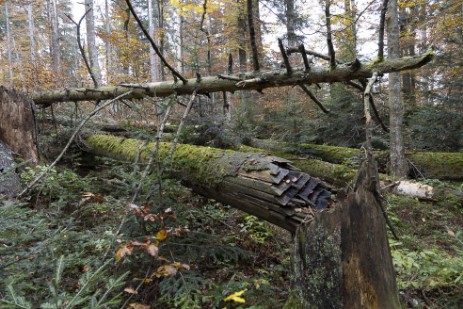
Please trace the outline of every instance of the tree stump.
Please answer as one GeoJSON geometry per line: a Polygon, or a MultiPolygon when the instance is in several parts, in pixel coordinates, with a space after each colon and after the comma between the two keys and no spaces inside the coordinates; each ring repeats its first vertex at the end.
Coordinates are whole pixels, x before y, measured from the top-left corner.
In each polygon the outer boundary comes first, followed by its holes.
{"type": "Polygon", "coordinates": [[[377,192],[377,174],[376,163],[370,162],[363,165],[358,173],[355,186],[350,192],[339,195],[337,204],[334,209],[317,213],[314,220],[300,226],[295,235],[292,256],[292,268],[291,291],[285,309],[328,308],[400,308],[393,266],[388,241],[385,220],[381,205],[381,201],[377,192]]]}
{"type": "Polygon", "coordinates": [[[3,87],[0,87],[0,141],[7,145],[13,153],[21,156],[24,160],[29,161],[33,164],[37,164],[39,160],[39,154],[37,145],[36,128],[34,113],[34,102],[29,98],[13,90],[9,90],[3,87]]]}

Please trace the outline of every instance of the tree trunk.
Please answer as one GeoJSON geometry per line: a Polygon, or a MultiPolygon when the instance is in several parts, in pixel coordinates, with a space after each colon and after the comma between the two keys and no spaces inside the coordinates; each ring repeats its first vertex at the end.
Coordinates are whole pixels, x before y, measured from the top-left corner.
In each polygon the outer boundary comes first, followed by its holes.
{"type": "MultiPolygon", "coordinates": [[[[212,198],[258,217],[294,233],[301,222],[310,220],[316,211],[327,208],[333,203],[329,189],[323,182],[304,173],[293,167],[288,160],[279,157],[230,151],[205,147],[186,145],[177,145],[170,161],[165,162],[167,156],[171,148],[171,143],[161,143],[158,153],[160,160],[164,160],[166,176],[176,178],[199,194],[212,198]]],[[[145,146],[143,141],[106,135],[90,135],[83,139],[85,149],[94,154],[130,161],[135,160],[141,148],[139,157],[142,162],[147,162],[155,146],[153,142],[145,146]]]]}
{"type": "Polygon", "coordinates": [[[95,21],[94,12],[94,0],[85,0],[85,8],[88,13],[85,17],[86,21],[86,32],[87,42],[89,57],[90,66],[97,83],[97,84],[101,84],[101,72],[98,60],[98,53],[96,43],[95,21]]]}
{"type": "Polygon", "coordinates": [[[27,97],[18,93],[13,90],[9,90],[3,87],[0,87],[0,141],[6,144],[11,149],[13,153],[18,154],[23,157],[24,160],[29,160],[32,164],[37,164],[39,159],[36,135],[36,129],[34,115],[34,103],[27,97]]]}
{"type": "MultiPolygon", "coordinates": [[[[280,156],[286,156],[281,153],[291,154],[299,156],[313,158],[340,165],[332,170],[342,171],[341,167],[347,167],[343,164],[355,165],[359,163],[365,158],[365,153],[358,149],[326,145],[304,144],[294,144],[274,141],[272,140],[261,140],[253,139],[250,143],[251,147],[259,148],[257,151],[269,150],[280,156]]],[[[463,180],[463,152],[425,152],[409,151],[405,153],[406,158],[414,165],[416,175],[410,176],[420,176],[430,178],[459,181],[463,180]]],[[[386,174],[389,163],[389,156],[387,151],[374,151],[373,154],[379,165],[379,171],[386,174]]],[[[326,175],[332,175],[326,169],[325,171],[326,175]]],[[[318,178],[323,176],[313,174],[318,178]]]]}
{"type": "Polygon", "coordinates": [[[78,88],[36,93],[31,95],[36,104],[46,106],[56,102],[71,101],[106,100],[130,92],[125,97],[126,99],[137,98],[142,98],[146,96],[166,97],[172,94],[183,95],[192,94],[195,90],[199,94],[207,94],[213,92],[221,92],[225,91],[232,92],[242,90],[262,90],[266,88],[288,86],[292,86],[300,84],[329,83],[340,82],[371,77],[374,71],[380,74],[418,68],[429,62],[433,56],[433,51],[418,56],[398,59],[376,63],[361,63],[359,67],[354,68],[350,65],[339,65],[333,70],[322,67],[312,67],[310,73],[306,73],[304,68],[294,68],[292,75],[288,76],[286,70],[280,70],[264,72],[253,72],[230,76],[204,77],[199,81],[195,78],[187,80],[186,84],[173,81],[160,82],[144,84],[123,84],[116,86],[106,86],[95,89],[78,88]]]}
{"type": "MultiPolygon", "coordinates": [[[[398,72],[391,72],[389,75],[389,98],[390,142],[390,163],[390,171],[393,176],[400,177],[406,176],[408,173],[408,166],[404,154],[404,148],[402,132],[403,110],[401,90],[400,73],[398,72]]],[[[400,55],[400,51],[399,36],[400,38],[398,19],[398,11],[397,0],[390,0],[388,3],[387,17],[388,55],[388,59],[391,60],[398,59],[400,55]]]]}
{"type": "Polygon", "coordinates": [[[51,31],[51,42],[50,47],[52,59],[52,64],[55,75],[55,79],[59,82],[61,75],[61,57],[59,37],[59,31],[58,16],[57,9],[56,0],[47,0],[48,8],[49,19],[51,31]]]}
{"type": "Polygon", "coordinates": [[[10,23],[8,5],[8,1],[4,3],[5,13],[6,26],[7,44],[8,65],[9,73],[9,87],[13,89],[14,83],[14,76],[13,67],[12,50],[13,46],[12,45],[12,39],[10,27],[10,23]]]}
{"type": "Polygon", "coordinates": [[[297,230],[292,251],[292,275],[290,296],[284,308],[290,309],[321,308],[401,308],[399,301],[391,255],[388,243],[385,221],[378,196],[376,192],[377,188],[373,185],[377,179],[377,172],[372,164],[364,164],[358,174],[355,188],[346,195],[339,194],[336,206],[333,210],[317,213],[313,221],[302,224],[297,230]]]}
{"type": "MultiPolygon", "coordinates": [[[[158,11],[153,6],[153,0],[148,0],[148,13],[149,29],[149,33],[156,42],[156,26],[158,23],[158,19],[159,17],[157,13],[158,11]]],[[[153,49],[150,45],[150,69],[151,81],[159,81],[160,79],[159,66],[159,62],[158,57],[153,49]]]]}

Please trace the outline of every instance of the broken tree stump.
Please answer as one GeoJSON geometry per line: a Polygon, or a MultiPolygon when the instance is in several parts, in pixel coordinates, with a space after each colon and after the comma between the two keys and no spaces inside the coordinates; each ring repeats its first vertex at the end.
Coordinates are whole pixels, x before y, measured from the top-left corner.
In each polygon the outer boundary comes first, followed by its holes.
{"type": "Polygon", "coordinates": [[[331,308],[401,308],[399,301],[392,260],[387,237],[386,224],[376,184],[378,177],[375,163],[364,163],[358,174],[355,186],[350,192],[339,194],[335,208],[316,214],[314,220],[300,226],[295,235],[292,256],[292,275],[290,296],[285,306],[286,309],[331,308]]]}
{"type": "Polygon", "coordinates": [[[36,128],[34,113],[34,102],[26,96],[19,93],[14,90],[10,90],[0,86],[0,140],[10,148],[13,153],[21,156],[25,161],[29,161],[33,164],[37,164],[39,160],[39,153],[37,145],[36,128]]]}

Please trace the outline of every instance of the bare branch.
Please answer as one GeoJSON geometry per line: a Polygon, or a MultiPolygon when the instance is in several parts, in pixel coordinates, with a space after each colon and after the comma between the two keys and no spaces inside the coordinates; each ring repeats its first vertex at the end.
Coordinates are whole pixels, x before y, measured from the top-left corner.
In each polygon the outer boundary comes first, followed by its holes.
{"type": "Polygon", "coordinates": [[[301,84],[300,87],[312,100],[324,113],[329,114],[330,114],[330,111],[323,106],[323,105],[315,96],[306,86],[301,84]]]}
{"type": "Polygon", "coordinates": [[[305,68],[305,71],[308,72],[310,71],[310,62],[309,62],[305,48],[303,44],[300,44],[298,48],[301,55],[302,56],[305,68]]]}
{"type": "Polygon", "coordinates": [[[287,75],[290,76],[292,75],[292,70],[291,65],[290,63],[287,55],[283,45],[282,39],[279,38],[278,41],[279,46],[281,54],[283,58],[285,66],[287,71],[287,75]]]}
{"type": "Polygon", "coordinates": [[[170,65],[164,57],[160,51],[157,45],[143,25],[141,21],[135,11],[130,1],[131,0],[125,0],[126,3],[130,11],[134,17],[145,36],[147,38],[151,45],[154,50],[161,60],[164,66],[165,66],[171,71],[174,76],[181,80],[182,80],[183,84],[185,84],[189,81],[185,78],[170,65]]]}
{"type": "Polygon", "coordinates": [[[81,25],[82,22],[85,17],[90,11],[92,9],[88,9],[80,19],[78,23],[74,21],[70,15],[66,14],[65,15],[68,19],[76,25],[77,29],[77,41],[80,52],[85,64],[88,71],[94,84],[94,88],[98,88],[98,83],[96,78],[89,63],[85,53],[84,47],[82,46],[80,33],[81,25]]]}

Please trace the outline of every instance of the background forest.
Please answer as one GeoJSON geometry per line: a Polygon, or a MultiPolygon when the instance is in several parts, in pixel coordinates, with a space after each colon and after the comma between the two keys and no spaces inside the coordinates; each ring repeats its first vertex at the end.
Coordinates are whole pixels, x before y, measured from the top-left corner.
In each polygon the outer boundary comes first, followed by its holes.
{"type": "MultiPolygon", "coordinates": [[[[163,161],[149,173],[140,162],[123,162],[82,153],[75,142],[58,166],[20,199],[0,197],[0,308],[282,308],[288,296],[290,234],[255,217],[195,194],[177,181],[163,177],[163,161]]],[[[375,61],[382,1],[369,0],[251,0],[197,0],[131,0],[135,10],[169,64],[187,78],[253,71],[257,56],[262,70],[284,68],[278,44],[279,37],[285,46],[294,47],[304,44],[312,66],[329,66],[327,32],[331,33],[337,59],[341,64],[355,60],[375,61]],[[253,55],[249,31],[248,2],[251,6],[258,54],[253,55]]],[[[213,93],[196,97],[192,110],[186,117],[182,116],[190,97],[147,98],[138,100],[120,100],[98,113],[84,128],[84,132],[109,132],[155,142],[163,126],[163,141],[172,141],[181,122],[180,143],[243,150],[244,145],[272,149],[281,145],[319,144],[360,149],[365,144],[365,121],[362,93],[350,84],[311,84],[306,91],[298,87],[273,88],[260,92],[213,93]]],[[[58,89],[126,84],[142,84],[173,79],[161,62],[123,0],[86,0],[82,2],[63,0],[3,0],[0,18],[0,77],[2,86],[30,94],[58,89]]],[[[435,50],[434,60],[420,69],[402,72],[400,76],[403,117],[402,131],[405,149],[412,151],[461,152],[463,148],[463,8],[461,0],[398,0],[400,56],[413,56],[426,52],[431,45],[435,50]]],[[[463,304],[463,187],[462,181],[422,178],[421,182],[435,186],[436,196],[432,201],[390,194],[386,196],[387,211],[400,237],[390,242],[403,307],[434,308],[461,308],[463,304]]],[[[42,165],[34,167],[20,162],[21,181],[25,185],[46,169],[62,150],[79,122],[95,108],[95,102],[65,102],[45,107],[38,104],[36,114],[42,165]]],[[[373,88],[378,115],[386,123],[389,116],[388,93],[389,77],[385,74],[373,88]]],[[[377,150],[390,150],[390,136],[376,120],[373,130],[373,147],[377,150]]],[[[290,54],[290,61],[296,66],[303,66],[302,59],[290,54]]],[[[337,162],[347,168],[356,168],[359,162],[337,162]]]]}

